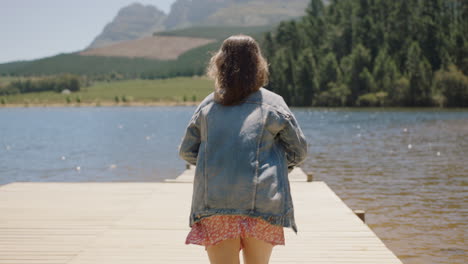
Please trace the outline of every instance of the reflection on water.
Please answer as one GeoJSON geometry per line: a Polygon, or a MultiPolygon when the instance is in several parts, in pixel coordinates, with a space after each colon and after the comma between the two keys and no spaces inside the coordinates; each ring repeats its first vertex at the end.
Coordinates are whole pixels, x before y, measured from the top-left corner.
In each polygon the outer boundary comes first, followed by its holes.
{"type": "MultiPolygon", "coordinates": [[[[385,244],[407,264],[425,263],[463,263],[468,249],[464,242],[467,226],[467,197],[466,193],[468,170],[468,111],[448,111],[395,109],[391,110],[321,109],[295,108],[294,112],[301,125],[310,144],[310,155],[302,166],[305,171],[313,171],[316,180],[324,181],[353,209],[366,209],[366,222],[385,244]]],[[[0,184],[18,181],[65,181],[69,182],[86,181],[159,181],[177,176],[184,168],[184,162],[178,158],[177,148],[194,107],[109,107],[103,108],[0,108],[0,184]]]]}

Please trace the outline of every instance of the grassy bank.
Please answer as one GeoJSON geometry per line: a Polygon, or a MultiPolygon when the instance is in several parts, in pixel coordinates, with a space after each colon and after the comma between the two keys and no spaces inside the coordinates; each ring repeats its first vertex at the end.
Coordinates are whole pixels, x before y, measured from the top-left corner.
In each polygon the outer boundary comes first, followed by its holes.
{"type": "Polygon", "coordinates": [[[202,78],[181,77],[177,78],[156,80],[132,80],[109,82],[97,82],[89,87],[83,87],[80,91],[69,94],[63,94],[51,92],[28,93],[5,96],[0,96],[0,106],[48,105],[52,106],[71,105],[113,105],[117,104],[138,105],[161,105],[190,104],[194,102],[199,102],[213,90],[213,83],[210,79],[202,78]]]}

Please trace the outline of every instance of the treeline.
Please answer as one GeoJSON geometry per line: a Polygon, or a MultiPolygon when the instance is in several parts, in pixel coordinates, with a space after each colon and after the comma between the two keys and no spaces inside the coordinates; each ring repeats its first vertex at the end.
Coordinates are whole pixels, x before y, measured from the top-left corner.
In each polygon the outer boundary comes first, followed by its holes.
{"type": "Polygon", "coordinates": [[[22,79],[14,80],[4,87],[0,86],[0,95],[11,95],[21,93],[39,92],[48,91],[63,92],[61,91],[67,89],[71,92],[79,91],[82,85],[82,79],[80,76],[69,74],[64,74],[57,76],[40,78],[26,79],[22,79]]]}
{"type": "Polygon", "coordinates": [[[263,49],[269,61],[271,74],[268,88],[282,95],[288,103],[297,106],[435,106],[468,107],[468,5],[466,1],[458,0],[398,0],[394,1],[380,0],[333,0],[326,6],[319,0],[312,0],[303,18],[296,21],[282,22],[276,30],[266,34],[263,43],[263,49]]]}

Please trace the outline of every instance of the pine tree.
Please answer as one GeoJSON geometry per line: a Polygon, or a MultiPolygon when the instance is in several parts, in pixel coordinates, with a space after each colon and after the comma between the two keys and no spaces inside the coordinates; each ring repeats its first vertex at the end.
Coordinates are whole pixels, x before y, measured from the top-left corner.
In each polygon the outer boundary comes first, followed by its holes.
{"type": "Polygon", "coordinates": [[[432,78],[431,67],[428,61],[422,54],[421,48],[417,42],[413,42],[409,48],[408,51],[407,68],[406,68],[409,79],[409,93],[410,99],[409,97],[410,106],[429,106],[431,103],[431,80],[432,78]]]}
{"type": "Polygon", "coordinates": [[[366,93],[369,87],[367,86],[366,81],[361,74],[366,68],[368,71],[371,62],[370,51],[360,44],[358,44],[353,50],[351,54],[342,60],[342,67],[345,77],[346,85],[350,88],[351,94],[348,99],[347,105],[354,105],[358,97],[363,94],[366,93]]]}
{"type": "Polygon", "coordinates": [[[311,106],[314,98],[319,92],[319,73],[316,64],[315,59],[310,48],[309,49],[305,49],[300,53],[298,63],[297,61],[295,72],[295,81],[294,83],[297,91],[296,96],[294,101],[299,106],[311,106]]]}
{"type": "Polygon", "coordinates": [[[419,3],[420,5],[421,15],[419,19],[419,24],[418,26],[420,34],[419,39],[422,52],[429,62],[433,69],[439,69],[442,63],[442,52],[446,47],[446,43],[445,39],[450,36],[445,36],[443,27],[449,26],[443,24],[442,15],[443,8],[442,4],[442,0],[426,0],[419,3]]]}
{"type": "Polygon", "coordinates": [[[396,65],[387,52],[386,49],[381,49],[374,63],[373,73],[373,77],[375,81],[375,85],[376,90],[372,92],[382,91],[386,92],[391,96],[393,92],[392,89],[397,78],[399,74],[396,65]]]}
{"type": "Polygon", "coordinates": [[[262,43],[262,50],[264,54],[265,57],[268,58],[268,59],[273,57],[275,52],[275,46],[271,32],[267,32],[264,37],[264,41],[262,43]]]}
{"type": "Polygon", "coordinates": [[[321,69],[320,78],[320,85],[319,90],[322,91],[328,89],[329,82],[330,83],[335,83],[341,81],[342,77],[341,76],[342,74],[335,56],[334,53],[330,52],[324,58],[320,68],[321,69]]]}
{"type": "Polygon", "coordinates": [[[302,21],[303,25],[302,27],[304,31],[305,36],[304,37],[304,41],[305,47],[313,47],[316,51],[321,46],[324,41],[325,30],[326,30],[325,26],[324,13],[324,5],[322,0],[311,0],[309,5],[306,10],[306,15],[302,21]]]}

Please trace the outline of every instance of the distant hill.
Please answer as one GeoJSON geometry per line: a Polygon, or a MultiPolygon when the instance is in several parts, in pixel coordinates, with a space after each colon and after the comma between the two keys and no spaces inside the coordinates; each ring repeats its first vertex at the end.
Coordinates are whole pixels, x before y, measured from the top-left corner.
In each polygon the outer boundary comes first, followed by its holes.
{"type": "MultiPolygon", "coordinates": [[[[204,73],[209,58],[212,52],[219,48],[222,41],[228,36],[241,33],[248,34],[261,41],[264,33],[272,29],[274,25],[269,26],[251,27],[197,27],[163,32],[157,33],[155,39],[164,37],[165,46],[176,46],[183,49],[193,43],[186,44],[188,39],[193,40],[193,36],[200,36],[203,41],[211,39],[207,44],[196,47],[192,46],[189,50],[173,53],[171,58],[165,57],[159,60],[143,58],[136,56],[103,56],[106,54],[93,54],[80,55],[80,52],[58,55],[36,60],[15,62],[0,64],[0,75],[26,76],[33,75],[51,75],[63,73],[73,73],[99,79],[117,73],[125,78],[164,78],[168,77],[200,75],[204,73]],[[174,55],[178,55],[176,59],[174,55]]],[[[118,53],[113,55],[123,55],[117,52],[122,52],[121,47],[128,52],[139,52],[147,43],[144,38],[136,41],[128,41],[106,47],[99,48],[83,51],[84,53],[97,51],[118,53]]],[[[177,51],[176,47],[172,49],[177,51]]]]}
{"type": "Polygon", "coordinates": [[[153,6],[135,3],[121,9],[116,16],[113,21],[106,25],[101,34],[94,39],[87,49],[91,49],[109,45],[124,41],[133,40],[148,36],[155,32],[186,28],[197,26],[235,26],[239,27],[254,26],[262,26],[274,24],[281,21],[305,15],[304,11],[310,0],[290,0],[286,1],[282,0],[176,0],[172,6],[171,11],[168,15],[153,6]]]}
{"type": "Polygon", "coordinates": [[[143,4],[135,3],[121,9],[113,21],[106,25],[101,34],[95,38],[88,48],[96,48],[124,41],[137,39],[146,36],[150,36],[155,32],[164,30],[165,28],[164,22],[167,16],[164,12],[151,5],[144,6],[143,4]]]}

